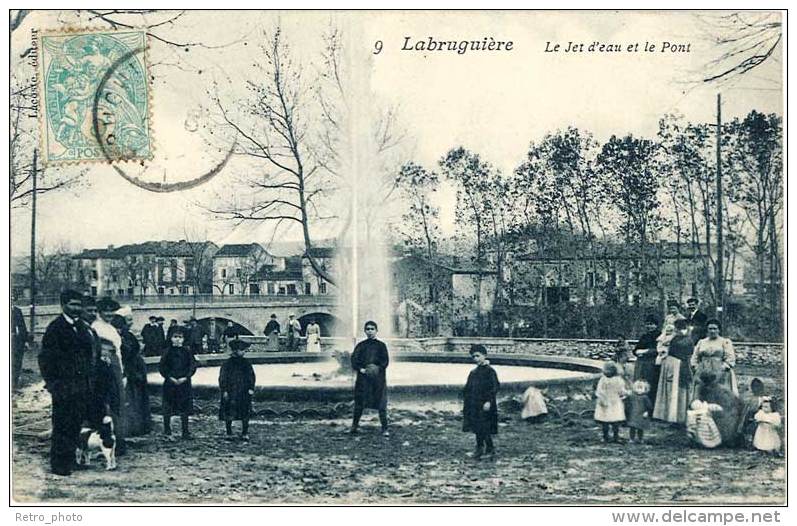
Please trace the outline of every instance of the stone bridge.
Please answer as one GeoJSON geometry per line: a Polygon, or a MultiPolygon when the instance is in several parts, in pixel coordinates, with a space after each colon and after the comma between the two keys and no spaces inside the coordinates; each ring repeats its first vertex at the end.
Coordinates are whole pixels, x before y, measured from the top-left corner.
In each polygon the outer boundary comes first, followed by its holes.
{"type": "MultiPolygon", "coordinates": [[[[334,326],[338,320],[335,316],[337,305],[337,297],[329,295],[225,296],[202,295],[197,297],[189,296],[148,296],[132,298],[115,298],[121,305],[128,305],[133,309],[134,331],[138,332],[148,321],[149,316],[160,316],[166,319],[165,326],[169,326],[169,320],[175,319],[180,323],[193,317],[200,321],[212,317],[220,321],[232,321],[255,335],[261,335],[264,328],[271,315],[275,314],[283,329],[290,314],[294,314],[304,327],[314,317],[321,327],[322,335],[330,335],[334,333],[334,326]]],[[[37,305],[35,333],[41,334],[51,320],[61,312],[60,305],[37,305]]],[[[28,321],[30,308],[20,306],[28,321]]]]}

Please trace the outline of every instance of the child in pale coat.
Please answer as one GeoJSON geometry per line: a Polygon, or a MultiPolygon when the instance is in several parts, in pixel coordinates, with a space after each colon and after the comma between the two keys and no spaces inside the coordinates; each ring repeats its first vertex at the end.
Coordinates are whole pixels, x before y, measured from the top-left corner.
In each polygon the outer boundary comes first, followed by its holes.
{"type": "Polygon", "coordinates": [[[602,425],[603,442],[609,442],[609,429],[611,428],[613,442],[619,442],[619,425],[626,420],[624,401],[628,394],[623,376],[619,375],[617,364],[613,362],[606,362],[603,367],[603,374],[598,383],[596,390],[596,405],[594,415],[594,419],[602,425]]]}
{"type": "Polygon", "coordinates": [[[780,451],[782,443],[779,433],[779,430],[782,425],[782,419],[780,414],[774,410],[772,399],[764,396],[761,402],[759,411],[754,416],[757,426],[753,440],[753,444],[754,448],[764,452],[776,453],[780,451]]]}

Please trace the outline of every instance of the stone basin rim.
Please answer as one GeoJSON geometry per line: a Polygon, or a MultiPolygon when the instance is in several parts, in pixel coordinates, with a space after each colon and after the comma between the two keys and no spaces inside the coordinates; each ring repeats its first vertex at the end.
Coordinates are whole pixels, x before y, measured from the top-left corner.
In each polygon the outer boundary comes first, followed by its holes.
{"type": "MultiPolygon", "coordinates": [[[[501,393],[520,392],[531,386],[539,387],[582,388],[590,385],[600,377],[603,362],[593,359],[542,355],[490,353],[489,358],[493,365],[537,367],[567,370],[586,373],[577,377],[501,382],[501,393]]],[[[284,400],[315,398],[327,398],[344,399],[351,396],[352,386],[325,386],[309,384],[305,386],[256,386],[255,398],[276,398],[284,400]]],[[[332,353],[325,352],[317,353],[252,352],[245,355],[252,364],[277,364],[318,362],[332,359],[332,353]]],[[[441,352],[392,352],[391,361],[402,362],[447,363],[472,363],[470,356],[461,353],[441,352]]],[[[465,377],[460,384],[443,383],[432,385],[388,385],[389,396],[398,395],[459,395],[464,385],[465,377]]],[[[229,353],[196,355],[200,367],[219,366],[229,357],[229,353]]],[[[198,385],[193,388],[199,396],[218,393],[218,386],[198,385]]],[[[156,372],[160,357],[146,357],[148,372],[156,372]]],[[[160,389],[159,385],[150,383],[150,389],[160,389]]]]}

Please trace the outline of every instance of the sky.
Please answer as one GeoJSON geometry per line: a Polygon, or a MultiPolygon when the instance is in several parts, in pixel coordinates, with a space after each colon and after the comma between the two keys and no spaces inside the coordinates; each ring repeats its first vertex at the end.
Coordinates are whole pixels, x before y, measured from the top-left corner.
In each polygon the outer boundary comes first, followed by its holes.
{"type": "MultiPolygon", "coordinates": [[[[246,95],[246,80],[256,79],[263,57],[257,46],[263,32],[279,21],[309,90],[315,86],[323,33],[336,26],[350,38],[345,56],[359,80],[355,93],[365,113],[394,106],[403,137],[396,159],[415,161],[431,169],[450,148],[464,145],[509,175],[522,160],[529,142],[568,125],[591,131],[600,142],[617,133],[654,137],[660,116],[675,111],[696,122],[714,122],[718,90],[722,93],[724,119],[743,116],[752,109],[783,114],[779,56],[735,84],[719,87],[695,82],[718,50],[705,35],[705,26],[696,13],[638,12],[345,12],[260,13],[191,11],[156,34],[176,42],[202,42],[188,50],[151,40],[148,55],[152,76],[152,128],[157,154],[141,176],[155,180],[181,180],[219,161],[222,147],[191,131],[188,123],[212,105],[207,92],[216,87],[229,102],[246,95]],[[547,46],[597,42],[621,45],[675,43],[690,45],[688,53],[545,53],[547,46]],[[408,41],[493,39],[513,42],[512,51],[458,53],[401,50],[408,41]],[[374,55],[377,40],[382,42],[381,51],[374,55]]],[[[99,164],[85,165],[84,184],[74,190],[47,194],[38,201],[38,241],[45,245],[65,244],[74,249],[108,246],[154,239],[208,238],[218,243],[267,241],[273,237],[271,225],[234,226],[215,219],[206,210],[219,196],[247,198],[234,184],[240,177],[263,170],[236,157],[210,183],[191,190],[162,194],[151,193],[125,181],[109,167],[99,164]]],[[[35,12],[12,37],[12,59],[29,44],[31,28],[54,29],[88,21],[71,13],[35,12]]],[[[29,210],[14,210],[11,217],[12,253],[23,254],[29,250],[29,210]]],[[[444,231],[452,230],[454,192],[445,186],[438,197],[444,231]]],[[[298,239],[299,231],[279,232],[278,240],[298,239]]],[[[358,182],[368,183],[368,168],[358,175],[358,182]]],[[[322,230],[321,237],[332,235],[334,229],[322,230]]]]}

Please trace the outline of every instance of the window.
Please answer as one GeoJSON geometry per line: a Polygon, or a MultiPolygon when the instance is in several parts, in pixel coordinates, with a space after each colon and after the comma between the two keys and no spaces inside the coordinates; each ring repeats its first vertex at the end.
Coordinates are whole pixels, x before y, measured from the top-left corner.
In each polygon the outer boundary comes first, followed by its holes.
{"type": "Polygon", "coordinates": [[[229,293],[231,294],[235,294],[235,289],[234,284],[229,284],[229,293]]]}
{"type": "Polygon", "coordinates": [[[312,293],[311,290],[311,284],[309,283],[305,283],[304,286],[304,294],[309,295],[312,293]]]}
{"type": "Polygon", "coordinates": [[[133,287],[129,287],[127,290],[127,295],[129,296],[133,296],[134,292],[134,288],[133,287]]]}
{"type": "Polygon", "coordinates": [[[590,289],[595,287],[595,272],[593,271],[589,271],[585,273],[585,281],[584,283],[586,288],[590,289]]]}
{"type": "Polygon", "coordinates": [[[260,293],[260,289],[259,284],[250,284],[250,295],[259,295],[260,293]]]}
{"type": "Polygon", "coordinates": [[[227,276],[226,268],[221,268],[221,276],[222,278],[226,278],[227,276]]]}
{"type": "Polygon", "coordinates": [[[165,287],[158,287],[157,290],[158,295],[163,295],[165,291],[164,288],[165,287]]]}
{"type": "Polygon", "coordinates": [[[236,268],[235,271],[235,275],[236,277],[240,277],[241,275],[241,268],[236,268]]]}
{"type": "Polygon", "coordinates": [[[609,288],[613,288],[617,287],[617,274],[616,270],[612,270],[608,272],[607,276],[607,280],[609,288]]]}
{"type": "Polygon", "coordinates": [[[95,286],[91,286],[91,292],[92,296],[96,296],[97,294],[97,287],[95,286]]]}
{"type": "Polygon", "coordinates": [[[283,295],[287,294],[286,293],[286,287],[284,286],[279,286],[278,290],[278,294],[283,295]]]}
{"type": "Polygon", "coordinates": [[[327,294],[327,286],[326,282],[321,282],[319,285],[319,293],[322,294],[327,294]]]}
{"type": "Polygon", "coordinates": [[[267,294],[272,295],[276,294],[275,293],[275,286],[273,282],[268,282],[267,285],[267,294]]]}
{"type": "Polygon", "coordinates": [[[91,278],[95,280],[99,279],[98,278],[98,274],[97,270],[92,270],[91,273],[91,278]]]}
{"type": "Polygon", "coordinates": [[[180,289],[180,293],[184,295],[186,295],[190,294],[188,286],[181,286],[180,289]]]}
{"type": "Polygon", "coordinates": [[[288,284],[287,287],[287,294],[290,295],[297,295],[297,289],[295,284],[288,284]]]}
{"type": "Polygon", "coordinates": [[[169,294],[172,295],[176,294],[175,293],[175,289],[174,288],[170,288],[169,290],[169,294]]]}

